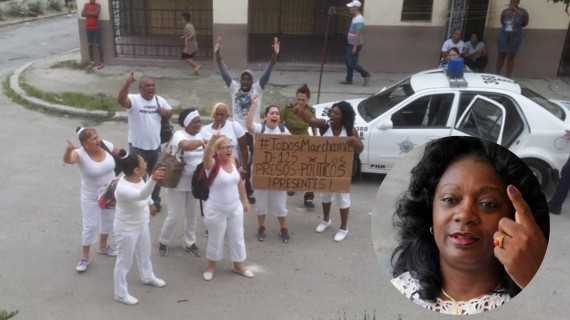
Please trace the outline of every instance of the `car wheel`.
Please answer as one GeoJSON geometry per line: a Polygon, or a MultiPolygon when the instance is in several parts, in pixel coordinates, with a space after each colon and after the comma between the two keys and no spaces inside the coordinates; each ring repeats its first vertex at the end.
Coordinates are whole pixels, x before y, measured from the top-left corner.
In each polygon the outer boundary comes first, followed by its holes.
{"type": "Polygon", "coordinates": [[[544,190],[547,188],[550,181],[550,176],[549,174],[550,170],[550,166],[542,160],[534,159],[525,159],[523,160],[529,168],[533,173],[544,190]]]}

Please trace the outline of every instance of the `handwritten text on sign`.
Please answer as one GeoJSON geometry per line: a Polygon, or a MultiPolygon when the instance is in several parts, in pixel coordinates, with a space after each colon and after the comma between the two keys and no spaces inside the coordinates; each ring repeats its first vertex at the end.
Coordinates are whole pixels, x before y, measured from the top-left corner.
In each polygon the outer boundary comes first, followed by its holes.
{"type": "Polygon", "coordinates": [[[307,191],[350,192],[352,167],[353,163],[353,147],[346,145],[347,137],[323,137],[256,134],[253,161],[253,185],[254,189],[269,190],[307,191]]]}

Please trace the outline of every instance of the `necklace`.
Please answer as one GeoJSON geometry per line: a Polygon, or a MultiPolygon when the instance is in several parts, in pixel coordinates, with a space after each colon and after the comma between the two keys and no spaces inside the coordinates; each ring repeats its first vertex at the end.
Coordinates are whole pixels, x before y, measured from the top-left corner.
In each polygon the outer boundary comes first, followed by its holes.
{"type": "Polygon", "coordinates": [[[441,290],[443,295],[453,302],[455,305],[454,314],[457,315],[461,315],[462,311],[462,307],[465,302],[463,301],[458,302],[453,298],[442,288],[441,290]]]}

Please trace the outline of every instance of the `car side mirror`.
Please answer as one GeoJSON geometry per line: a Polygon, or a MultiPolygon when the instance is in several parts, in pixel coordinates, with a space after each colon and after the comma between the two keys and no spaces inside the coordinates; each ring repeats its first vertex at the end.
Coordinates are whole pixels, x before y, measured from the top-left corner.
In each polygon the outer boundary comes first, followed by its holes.
{"type": "Polygon", "coordinates": [[[383,122],[378,125],[378,129],[382,130],[386,130],[394,128],[393,127],[393,122],[390,120],[388,120],[383,122]]]}

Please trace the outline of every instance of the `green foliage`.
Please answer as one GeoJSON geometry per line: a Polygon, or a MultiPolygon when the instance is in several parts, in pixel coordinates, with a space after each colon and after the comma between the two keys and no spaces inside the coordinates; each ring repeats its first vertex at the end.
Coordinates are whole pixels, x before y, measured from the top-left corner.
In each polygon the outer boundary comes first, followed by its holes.
{"type": "Polygon", "coordinates": [[[62,2],[59,0],[47,0],[47,8],[54,11],[61,12],[63,9],[62,2]]]}
{"type": "Polygon", "coordinates": [[[45,8],[43,0],[34,0],[34,1],[29,3],[28,6],[30,15],[35,16],[36,16],[40,15],[44,13],[45,8]]]}
{"type": "Polygon", "coordinates": [[[89,95],[81,93],[71,92],[55,93],[42,91],[25,83],[21,83],[21,87],[25,90],[28,95],[35,97],[48,102],[86,109],[89,110],[116,111],[120,109],[116,98],[99,93],[94,95],[89,95]]]}
{"type": "Polygon", "coordinates": [[[0,320],[6,320],[15,317],[19,312],[19,310],[17,310],[9,312],[6,310],[0,310],[0,320]]]}
{"type": "Polygon", "coordinates": [[[565,4],[565,11],[568,15],[569,12],[570,0],[546,0],[549,2],[557,3],[561,3],[565,4]]]}
{"type": "Polygon", "coordinates": [[[61,68],[66,68],[74,70],[83,70],[87,72],[87,73],[91,73],[93,72],[92,68],[89,67],[88,63],[82,61],[76,60],[67,60],[63,61],[60,61],[49,67],[54,69],[61,68]]]}
{"type": "Polygon", "coordinates": [[[21,3],[19,3],[11,2],[7,14],[12,17],[23,17],[27,15],[27,11],[21,3]]]}

